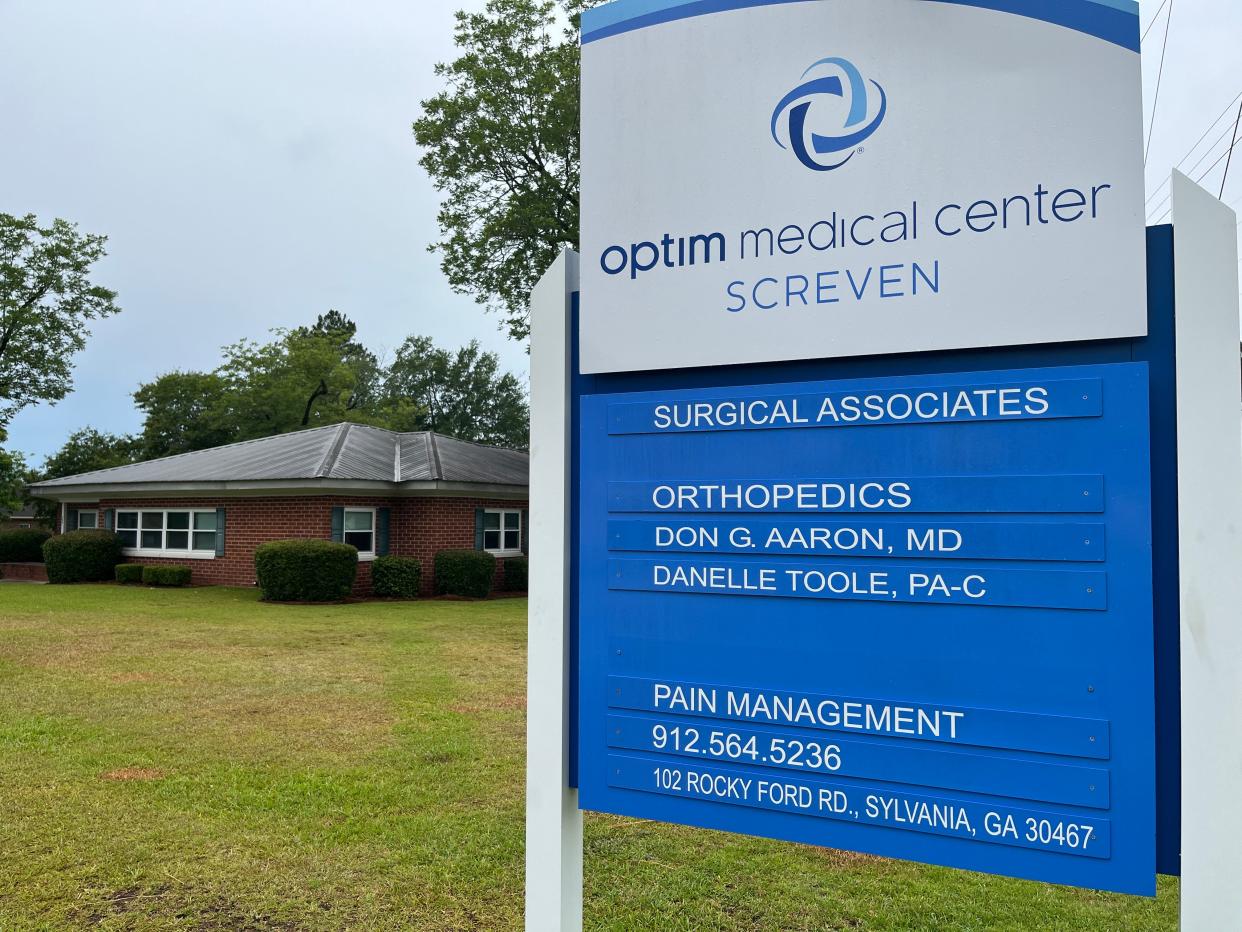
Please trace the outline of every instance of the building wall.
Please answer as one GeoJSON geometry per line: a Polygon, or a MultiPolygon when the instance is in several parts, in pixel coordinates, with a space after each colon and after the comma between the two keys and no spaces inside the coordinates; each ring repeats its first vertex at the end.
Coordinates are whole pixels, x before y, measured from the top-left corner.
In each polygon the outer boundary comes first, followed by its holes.
{"type": "MultiPolygon", "coordinates": [[[[97,505],[74,505],[77,509],[96,508],[102,513],[105,509],[148,508],[226,509],[225,556],[208,559],[129,557],[126,562],[149,564],[178,563],[191,566],[193,584],[247,586],[255,585],[254,553],[259,544],[269,541],[293,538],[331,539],[331,511],[336,506],[390,507],[390,555],[418,557],[422,565],[423,594],[433,593],[433,559],[435,551],[452,548],[473,549],[475,508],[527,509],[527,501],[434,497],[402,498],[303,495],[281,497],[229,498],[102,498],[97,505]]],[[[355,590],[356,594],[368,594],[371,588],[370,562],[360,562],[355,590]]],[[[497,589],[501,584],[502,559],[497,560],[497,589]]]]}

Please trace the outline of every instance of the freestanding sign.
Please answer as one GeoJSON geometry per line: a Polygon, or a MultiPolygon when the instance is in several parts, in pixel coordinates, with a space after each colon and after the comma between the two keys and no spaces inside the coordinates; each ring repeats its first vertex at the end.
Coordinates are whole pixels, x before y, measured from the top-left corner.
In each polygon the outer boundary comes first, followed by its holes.
{"type": "Polygon", "coordinates": [[[1179,178],[1174,182],[1177,246],[1165,230],[1146,238],[1161,268],[1145,279],[1137,6],[1129,0],[619,0],[583,14],[581,303],[577,255],[561,258],[532,300],[532,577],[528,784],[528,928],[580,928],[580,807],[1110,890],[1153,894],[1158,831],[1162,871],[1193,864],[1181,901],[1189,928],[1242,922],[1242,897],[1227,870],[1241,817],[1226,785],[1241,748],[1212,744],[1233,729],[1242,661],[1227,568],[1237,562],[1239,509],[1236,386],[1237,278],[1231,214],[1179,178]],[[1184,762],[1228,761],[1197,776],[1191,802],[1178,799],[1178,745],[1184,762]],[[1178,711],[1176,591],[1180,591],[1182,703],[1178,711]],[[1178,264],[1175,379],[1172,262],[1178,264]],[[1157,326],[1146,339],[1149,292],[1157,326]]]}
{"type": "Polygon", "coordinates": [[[1135,336],[1145,333],[1142,131],[1138,4],[1129,0],[616,0],[582,16],[582,372],[609,372],[1135,336]]]}

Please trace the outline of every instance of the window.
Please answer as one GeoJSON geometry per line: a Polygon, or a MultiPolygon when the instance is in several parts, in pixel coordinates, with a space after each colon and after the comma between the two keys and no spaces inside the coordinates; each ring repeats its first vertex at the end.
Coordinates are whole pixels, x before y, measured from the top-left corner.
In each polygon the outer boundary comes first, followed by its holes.
{"type": "Polygon", "coordinates": [[[346,508],[344,511],[343,542],[353,546],[358,550],[360,555],[370,555],[374,553],[374,538],[375,516],[374,509],[352,509],[346,508]]]}
{"type": "Polygon", "coordinates": [[[483,550],[495,553],[521,553],[521,512],[517,510],[489,510],[483,512],[483,550]]]}
{"type": "Polygon", "coordinates": [[[77,514],[77,529],[82,530],[92,530],[97,529],[98,523],[98,513],[95,511],[79,511],[77,514]]]}
{"type": "Polygon", "coordinates": [[[143,554],[199,557],[215,556],[217,517],[215,510],[207,511],[141,509],[137,510],[117,510],[116,515],[116,532],[121,539],[125,549],[143,554]]]}

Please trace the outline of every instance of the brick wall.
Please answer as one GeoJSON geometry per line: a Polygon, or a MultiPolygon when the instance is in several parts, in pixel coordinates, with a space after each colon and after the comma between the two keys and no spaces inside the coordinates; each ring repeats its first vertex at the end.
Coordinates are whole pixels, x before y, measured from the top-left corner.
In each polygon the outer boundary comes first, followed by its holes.
{"type": "MultiPolygon", "coordinates": [[[[331,539],[331,510],[337,506],[390,507],[390,554],[416,557],[422,562],[423,594],[432,594],[433,555],[438,549],[474,547],[475,508],[482,507],[526,509],[526,501],[506,501],[481,498],[448,498],[434,497],[402,498],[323,496],[297,496],[241,498],[170,498],[148,499],[104,498],[98,504],[98,509],[159,508],[215,509],[226,508],[225,556],[208,559],[132,557],[127,561],[146,564],[181,563],[191,567],[194,585],[255,585],[254,552],[259,544],[273,540],[295,538],[331,539]]],[[[371,586],[370,563],[361,562],[354,592],[367,595],[371,586]]],[[[497,585],[499,589],[501,567],[498,559],[497,585]]]]}

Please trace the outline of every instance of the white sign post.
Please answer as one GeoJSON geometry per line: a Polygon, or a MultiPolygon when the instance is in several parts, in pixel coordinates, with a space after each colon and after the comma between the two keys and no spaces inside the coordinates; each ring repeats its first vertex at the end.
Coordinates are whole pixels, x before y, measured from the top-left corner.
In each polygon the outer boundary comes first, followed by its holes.
{"type": "Polygon", "coordinates": [[[526,929],[542,932],[577,932],[582,924],[582,817],[575,790],[568,787],[569,771],[570,577],[570,400],[571,354],[570,330],[572,293],[578,290],[578,255],[565,249],[531,292],[531,360],[530,569],[529,584],[527,718],[526,929]]]}
{"type": "Polygon", "coordinates": [[[1242,806],[1237,798],[1242,781],[1242,428],[1240,410],[1237,219],[1233,211],[1177,171],[1172,180],[1174,234],[1178,505],[1181,639],[1181,926],[1185,931],[1242,929],[1242,854],[1242,806]]]}

